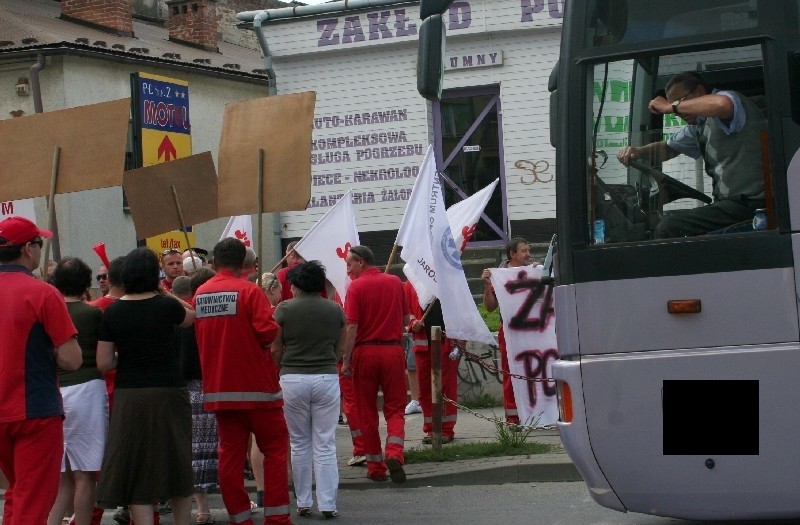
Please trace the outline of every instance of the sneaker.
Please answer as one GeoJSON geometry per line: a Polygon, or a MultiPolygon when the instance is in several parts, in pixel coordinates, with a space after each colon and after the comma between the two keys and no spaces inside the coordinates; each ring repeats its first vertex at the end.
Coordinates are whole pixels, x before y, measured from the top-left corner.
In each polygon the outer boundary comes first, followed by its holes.
{"type": "Polygon", "coordinates": [[[347,425],[347,423],[342,415],[340,415],[338,419],[338,424],[341,425],[347,425]]]}
{"type": "Polygon", "coordinates": [[[398,484],[406,482],[406,475],[404,471],[403,467],[401,463],[398,459],[394,458],[386,458],[386,465],[389,471],[389,474],[393,482],[398,484]]]}
{"type": "Polygon", "coordinates": [[[405,409],[405,414],[408,415],[416,413],[422,413],[421,405],[418,400],[412,399],[407,405],[405,409]]]}
{"type": "Polygon", "coordinates": [[[310,507],[298,507],[297,512],[298,516],[303,517],[310,517],[312,512],[310,507]]]}
{"type": "Polygon", "coordinates": [[[322,516],[324,520],[337,518],[339,515],[338,510],[333,510],[331,511],[321,511],[322,516]]]}
{"type": "Polygon", "coordinates": [[[362,465],[366,463],[366,456],[362,455],[357,455],[359,456],[354,456],[348,460],[347,465],[350,466],[358,466],[362,465]]]}

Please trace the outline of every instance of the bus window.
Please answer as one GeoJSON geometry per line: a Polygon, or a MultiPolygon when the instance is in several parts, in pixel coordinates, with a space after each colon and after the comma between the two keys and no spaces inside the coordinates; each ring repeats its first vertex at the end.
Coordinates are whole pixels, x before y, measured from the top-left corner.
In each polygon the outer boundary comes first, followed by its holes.
{"type": "Polygon", "coordinates": [[[679,37],[718,33],[757,27],[758,20],[755,0],[705,0],[701,2],[694,0],[674,0],[670,2],[645,2],[638,0],[597,0],[587,20],[586,47],[596,47],[616,44],[660,40],[679,37]]]}
{"type": "Polygon", "coordinates": [[[587,204],[590,243],[599,244],[749,232],[769,229],[774,224],[766,130],[763,64],[759,45],[602,63],[590,66],[586,96],[591,97],[592,118],[587,118],[587,204]]]}

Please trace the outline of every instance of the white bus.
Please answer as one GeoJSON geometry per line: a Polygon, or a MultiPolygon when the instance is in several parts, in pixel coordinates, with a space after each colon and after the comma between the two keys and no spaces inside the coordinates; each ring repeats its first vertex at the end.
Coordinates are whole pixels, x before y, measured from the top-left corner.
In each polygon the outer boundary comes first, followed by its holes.
{"type": "MultiPolygon", "coordinates": [[[[554,266],[556,321],[560,358],[551,371],[558,383],[561,439],[597,502],[611,509],[691,519],[800,518],[800,350],[798,264],[800,257],[800,21],[800,0],[567,0],[559,64],[551,79],[551,140],[557,151],[557,254],[554,266]],[[731,103],[713,111],[700,105],[724,98],[731,103]],[[628,158],[629,147],[637,148],[638,158],[628,158]]],[[[420,93],[435,96],[436,31],[421,29],[420,93]]],[[[427,24],[438,28],[435,14],[427,24]]]]}

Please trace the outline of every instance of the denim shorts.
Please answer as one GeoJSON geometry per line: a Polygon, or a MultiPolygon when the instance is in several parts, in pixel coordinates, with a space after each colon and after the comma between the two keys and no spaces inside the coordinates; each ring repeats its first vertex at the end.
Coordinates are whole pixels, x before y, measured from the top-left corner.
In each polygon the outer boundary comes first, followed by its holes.
{"type": "Polygon", "coordinates": [[[413,339],[411,333],[404,333],[402,341],[403,341],[403,346],[406,358],[407,371],[416,371],[416,366],[413,349],[413,339]]]}

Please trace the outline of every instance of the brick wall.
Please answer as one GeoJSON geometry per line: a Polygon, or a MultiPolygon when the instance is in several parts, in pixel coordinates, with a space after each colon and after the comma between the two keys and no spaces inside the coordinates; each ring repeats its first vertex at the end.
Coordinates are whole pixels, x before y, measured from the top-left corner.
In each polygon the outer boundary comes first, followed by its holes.
{"type": "Polygon", "coordinates": [[[121,34],[133,34],[133,29],[131,0],[61,0],[61,9],[62,17],[87,24],[121,34]]]}
{"type": "Polygon", "coordinates": [[[174,0],[167,3],[168,11],[169,40],[196,46],[208,50],[217,50],[218,32],[218,20],[215,0],[174,0]]]}

